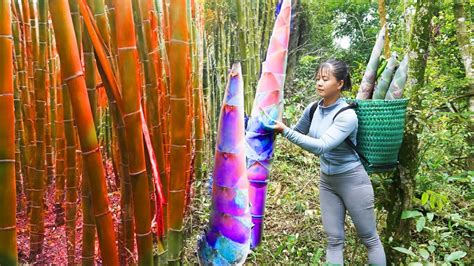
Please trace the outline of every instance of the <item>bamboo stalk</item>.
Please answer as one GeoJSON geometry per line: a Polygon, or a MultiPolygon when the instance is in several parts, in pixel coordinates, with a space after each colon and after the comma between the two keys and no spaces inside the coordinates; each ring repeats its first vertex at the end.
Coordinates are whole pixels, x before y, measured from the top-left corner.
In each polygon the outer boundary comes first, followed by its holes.
{"type": "Polygon", "coordinates": [[[0,218],[0,264],[8,265],[17,263],[16,220],[15,212],[16,210],[16,203],[15,198],[16,194],[15,177],[15,139],[13,81],[13,41],[11,24],[10,1],[0,1],[0,70],[0,79],[3,83],[0,87],[0,123],[2,126],[0,128],[0,208],[2,211],[0,218]]]}
{"type": "Polygon", "coordinates": [[[200,2],[195,2],[195,13],[193,27],[193,92],[194,122],[195,128],[194,132],[195,146],[195,153],[196,179],[201,180],[203,176],[203,164],[202,164],[204,156],[204,141],[205,143],[204,135],[205,125],[204,114],[203,83],[203,78],[202,74],[203,64],[203,22],[202,17],[203,7],[200,2]]]}
{"type": "Polygon", "coordinates": [[[16,1],[16,5],[12,5],[12,28],[14,48],[14,65],[16,70],[16,74],[14,78],[14,101],[15,123],[15,164],[17,208],[17,212],[22,212],[25,208],[26,205],[25,198],[24,174],[23,170],[25,169],[26,163],[24,153],[26,150],[24,144],[25,140],[25,133],[23,123],[21,95],[22,88],[25,84],[25,74],[26,70],[24,67],[23,51],[24,47],[21,32],[20,14],[17,7],[18,3],[16,1]]]}
{"type": "Polygon", "coordinates": [[[121,217],[119,227],[119,241],[118,245],[120,252],[120,263],[125,264],[130,263],[134,249],[133,228],[133,210],[131,192],[131,184],[129,172],[129,163],[125,129],[123,119],[123,110],[121,97],[118,89],[118,85],[113,72],[112,63],[113,59],[107,49],[104,42],[99,35],[99,31],[97,26],[92,19],[92,14],[85,3],[85,1],[78,1],[79,5],[88,32],[91,38],[95,51],[98,68],[100,74],[108,97],[113,120],[115,126],[114,129],[118,138],[118,145],[120,152],[119,156],[120,166],[121,198],[121,217]]]}
{"type": "Polygon", "coordinates": [[[21,92],[22,112],[25,130],[25,138],[24,142],[25,148],[25,166],[24,171],[25,176],[24,180],[26,198],[28,207],[31,203],[30,190],[30,178],[32,174],[35,143],[35,136],[33,108],[32,98],[33,64],[32,46],[30,21],[29,4],[27,0],[22,0],[22,19],[23,44],[24,48],[23,55],[23,61],[25,72],[20,72],[19,74],[22,78],[21,92]]]}
{"type": "Polygon", "coordinates": [[[112,216],[108,206],[107,192],[103,165],[100,151],[97,140],[94,123],[87,96],[85,81],[82,71],[76,37],[74,34],[74,28],[70,14],[69,7],[66,0],[49,0],[51,16],[55,33],[62,70],[63,77],[68,86],[75,120],[77,121],[78,131],[84,163],[84,166],[87,170],[87,177],[91,186],[91,191],[100,249],[105,264],[114,265],[118,265],[118,260],[112,216]]]}
{"type": "MultiPolygon", "coordinates": [[[[87,177],[87,172],[83,170],[83,177],[81,185],[82,187],[82,200],[83,222],[82,240],[83,240],[81,260],[83,265],[93,265],[95,256],[95,242],[96,226],[93,214],[93,210],[90,184],[87,177]]],[[[96,69],[94,59],[94,53],[90,37],[86,30],[83,30],[83,35],[82,42],[84,54],[85,76],[89,102],[91,106],[91,110],[96,130],[98,130],[98,123],[99,121],[97,109],[96,74],[96,69]]],[[[95,11],[95,5],[89,0],[89,6],[95,11]]]]}
{"type": "Polygon", "coordinates": [[[56,89],[56,100],[57,112],[56,119],[57,117],[56,126],[56,173],[55,188],[56,186],[55,195],[55,202],[56,200],[55,209],[56,217],[55,222],[57,226],[62,225],[65,223],[64,219],[65,211],[62,203],[65,198],[65,192],[64,192],[66,176],[66,146],[64,112],[63,90],[59,85],[56,89]]]}
{"type": "Polygon", "coordinates": [[[87,171],[83,168],[82,189],[82,198],[83,220],[82,244],[81,257],[81,261],[82,265],[95,265],[95,243],[96,229],[96,225],[94,217],[92,200],[91,193],[91,189],[88,176],[87,178],[87,171]]]}
{"type": "MultiPolygon", "coordinates": [[[[153,32],[157,30],[157,20],[152,1],[139,1],[143,28],[143,38],[146,55],[142,60],[145,65],[145,78],[147,90],[146,91],[148,97],[146,98],[147,102],[146,107],[147,107],[149,116],[153,147],[157,157],[158,168],[161,170],[160,175],[162,183],[166,182],[166,171],[164,171],[166,166],[163,133],[163,126],[161,120],[162,114],[160,110],[162,108],[162,104],[160,101],[160,89],[163,89],[163,83],[161,65],[156,63],[160,62],[160,52],[158,44],[158,36],[153,32]]],[[[160,219],[162,224],[162,217],[155,216],[155,220],[160,219]]]]}
{"type": "Polygon", "coordinates": [[[167,55],[167,48],[168,44],[166,41],[166,28],[169,28],[169,22],[164,9],[168,10],[167,6],[163,7],[163,1],[157,0],[155,5],[156,13],[152,22],[152,45],[153,49],[157,49],[156,53],[153,55],[157,79],[158,79],[158,107],[159,119],[156,124],[152,126],[153,133],[156,138],[154,143],[157,143],[158,165],[160,169],[160,174],[163,193],[166,202],[162,205],[163,221],[163,231],[161,233],[165,249],[162,254],[159,254],[159,260],[167,261],[167,237],[168,221],[166,217],[168,212],[168,200],[170,177],[170,145],[169,122],[169,115],[170,111],[169,102],[169,78],[170,74],[169,61],[167,55]],[[162,152],[162,157],[159,156],[162,152]]]}
{"type": "Polygon", "coordinates": [[[235,2],[237,13],[238,42],[239,60],[242,65],[242,72],[244,84],[245,92],[245,107],[246,113],[250,113],[253,96],[252,90],[248,88],[250,88],[249,84],[250,78],[248,78],[248,73],[250,73],[250,66],[251,62],[249,62],[248,57],[248,50],[247,52],[249,46],[246,37],[248,33],[247,21],[246,20],[247,17],[245,13],[247,6],[244,2],[246,0],[236,0],[235,2]]]}
{"type": "Polygon", "coordinates": [[[36,118],[35,117],[36,133],[36,153],[34,170],[35,174],[32,180],[31,187],[31,196],[32,200],[30,218],[31,231],[30,232],[30,261],[34,261],[37,255],[41,254],[44,238],[44,205],[45,173],[45,159],[46,154],[45,141],[46,119],[46,110],[47,106],[46,101],[46,88],[47,70],[46,66],[47,44],[47,0],[40,0],[38,3],[38,38],[32,38],[37,40],[38,48],[34,56],[36,64],[34,78],[35,76],[36,118]]]}
{"type": "Polygon", "coordinates": [[[185,204],[187,180],[187,172],[189,169],[187,154],[187,146],[190,132],[191,132],[189,121],[187,100],[190,83],[189,40],[188,24],[186,6],[186,0],[173,0],[170,4],[169,12],[170,30],[171,34],[167,51],[170,65],[170,113],[169,124],[171,150],[170,159],[170,178],[168,202],[169,202],[168,209],[168,262],[173,264],[178,262],[182,256],[183,242],[183,224],[185,204]]]}
{"type": "Polygon", "coordinates": [[[66,226],[67,250],[68,264],[75,264],[75,233],[77,194],[78,178],[76,178],[76,137],[74,125],[73,111],[72,109],[70,96],[68,90],[67,85],[63,84],[62,94],[63,98],[63,109],[66,149],[66,184],[65,188],[66,192],[66,200],[65,204],[66,208],[66,220],[65,218],[66,226]]]}
{"type": "Polygon", "coordinates": [[[151,225],[151,216],[149,187],[147,175],[141,125],[140,88],[140,80],[138,58],[138,53],[135,38],[135,31],[132,13],[132,5],[131,1],[118,1],[114,1],[115,10],[116,32],[120,78],[122,83],[122,92],[125,105],[123,106],[124,114],[125,129],[130,145],[128,145],[129,151],[130,168],[129,168],[132,185],[133,204],[134,210],[135,231],[138,253],[138,263],[149,265],[153,264],[151,225]]]}
{"type": "MultiPolygon", "coordinates": [[[[91,40],[86,30],[83,30],[83,34],[82,40],[85,71],[84,75],[85,75],[86,84],[88,95],[89,102],[91,106],[91,109],[96,129],[98,130],[99,123],[97,108],[97,93],[96,88],[97,82],[96,71],[95,67],[93,46],[92,45],[91,40]]],[[[88,5],[94,13],[94,7],[93,0],[88,0],[88,5]]],[[[76,11],[79,12],[79,10],[76,11]]]]}
{"type": "MultiPolygon", "coordinates": [[[[45,87],[45,98],[46,102],[45,119],[46,123],[45,124],[45,145],[46,165],[46,169],[45,182],[46,187],[52,183],[54,174],[53,151],[53,133],[52,131],[54,127],[54,117],[52,117],[52,114],[54,106],[54,102],[51,102],[51,91],[50,87],[52,83],[51,78],[47,77],[47,83],[50,84],[45,87]]],[[[49,63],[47,67],[47,73],[49,77],[49,63]]],[[[47,53],[49,58],[49,51],[48,53],[47,53]]],[[[49,59],[46,60],[49,61],[49,59]]]]}

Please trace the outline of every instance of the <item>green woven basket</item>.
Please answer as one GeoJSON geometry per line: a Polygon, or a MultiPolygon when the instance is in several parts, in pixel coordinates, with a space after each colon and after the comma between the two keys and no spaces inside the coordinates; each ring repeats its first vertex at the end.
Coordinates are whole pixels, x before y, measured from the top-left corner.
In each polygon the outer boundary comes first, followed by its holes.
{"type": "Polygon", "coordinates": [[[384,172],[395,168],[398,163],[398,155],[403,140],[406,112],[408,102],[407,98],[392,100],[369,100],[351,99],[346,102],[356,101],[357,105],[355,109],[358,119],[357,149],[367,158],[369,165],[364,162],[364,167],[368,173],[384,172]]]}

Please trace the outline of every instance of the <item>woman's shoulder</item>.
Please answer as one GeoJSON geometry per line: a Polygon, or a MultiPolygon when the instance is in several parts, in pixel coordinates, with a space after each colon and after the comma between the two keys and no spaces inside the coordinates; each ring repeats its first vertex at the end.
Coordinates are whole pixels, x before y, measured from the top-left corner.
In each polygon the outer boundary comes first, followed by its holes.
{"type": "MultiPolygon", "coordinates": [[[[347,121],[354,121],[357,123],[358,121],[357,114],[354,109],[355,108],[347,108],[343,111],[339,112],[339,113],[335,119],[337,119],[347,121]]],[[[348,102],[342,101],[340,105],[342,106],[338,109],[340,110],[345,107],[349,106],[348,102]]]]}

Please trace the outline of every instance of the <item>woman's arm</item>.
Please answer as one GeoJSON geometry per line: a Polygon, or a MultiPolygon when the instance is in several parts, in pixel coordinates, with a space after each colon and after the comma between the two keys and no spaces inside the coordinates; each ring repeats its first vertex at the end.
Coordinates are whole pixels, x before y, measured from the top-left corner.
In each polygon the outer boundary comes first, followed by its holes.
{"type": "Polygon", "coordinates": [[[300,133],[305,135],[308,134],[310,126],[311,126],[310,113],[311,106],[312,106],[314,102],[312,102],[304,110],[302,115],[295,126],[290,129],[292,129],[300,133]]]}
{"type": "Polygon", "coordinates": [[[336,118],[333,123],[323,135],[319,138],[314,138],[300,133],[290,128],[285,127],[283,131],[283,135],[289,140],[304,149],[317,155],[324,153],[333,149],[343,142],[351,133],[356,127],[358,123],[357,116],[353,110],[347,110],[347,111],[340,113],[336,118]]]}

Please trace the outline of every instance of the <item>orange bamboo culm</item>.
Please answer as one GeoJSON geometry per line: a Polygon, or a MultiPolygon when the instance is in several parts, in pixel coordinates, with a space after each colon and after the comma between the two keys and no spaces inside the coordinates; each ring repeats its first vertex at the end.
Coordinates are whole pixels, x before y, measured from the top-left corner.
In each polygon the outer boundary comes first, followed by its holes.
{"type": "Polygon", "coordinates": [[[119,69],[121,81],[124,106],[123,105],[124,114],[123,116],[127,138],[130,142],[129,148],[129,166],[130,176],[132,183],[132,192],[136,238],[138,253],[138,264],[143,265],[153,265],[153,247],[151,229],[151,215],[149,186],[146,168],[141,117],[140,94],[141,89],[137,46],[136,48],[135,30],[132,12],[132,4],[130,0],[114,0],[115,11],[116,41],[118,52],[119,69]]]}
{"type": "MultiPolygon", "coordinates": [[[[167,179],[165,149],[164,145],[165,143],[163,132],[164,128],[164,123],[161,122],[162,112],[163,108],[160,101],[160,91],[163,87],[162,70],[161,65],[156,62],[161,62],[157,31],[156,15],[154,9],[152,0],[148,0],[146,1],[139,1],[142,18],[144,36],[147,56],[150,56],[149,61],[146,65],[152,73],[148,73],[149,78],[150,88],[147,92],[147,102],[148,118],[151,122],[151,131],[152,141],[155,152],[160,173],[159,173],[163,189],[167,188],[168,183],[167,179]]],[[[165,204],[161,205],[161,202],[157,202],[158,209],[156,210],[155,219],[158,224],[159,237],[163,237],[164,232],[162,230],[165,226],[166,219],[163,219],[162,215],[166,212],[165,204]]]]}
{"type": "Polygon", "coordinates": [[[10,1],[2,0],[0,3],[0,78],[1,83],[0,90],[0,210],[2,210],[2,215],[0,215],[0,265],[14,265],[17,263],[16,220],[16,202],[15,165],[15,138],[14,115],[13,78],[13,43],[10,8],[10,1]]]}
{"type": "Polygon", "coordinates": [[[67,0],[50,0],[49,5],[54,29],[64,82],[68,85],[68,90],[70,94],[74,117],[77,123],[77,127],[83,158],[84,166],[87,171],[87,177],[91,186],[91,191],[97,228],[100,250],[104,264],[111,265],[119,265],[116,243],[116,240],[112,215],[109,209],[105,176],[105,171],[102,162],[102,156],[99,148],[93,119],[87,93],[85,81],[80,60],[79,51],[69,8],[67,0]]]}
{"type": "Polygon", "coordinates": [[[76,176],[76,169],[77,165],[76,158],[76,136],[74,126],[73,111],[72,109],[70,96],[67,87],[67,85],[63,84],[63,90],[62,94],[63,100],[63,107],[65,138],[66,146],[65,150],[66,162],[66,213],[66,230],[67,244],[68,264],[75,264],[75,243],[76,209],[78,179],[76,176]]]}
{"type": "MultiPolygon", "coordinates": [[[[112,113],[113,122],[115,123],[116,136],[118,136],[118,144],[120,152],[117,151],[121,161],[120,166],[120,173],[121,183],[120,187],[121,193],[121,218],[119,226],[119,241],[118,246],[120,254],[120,262],[124,264],[128,263],[134,251],[133,224],[133,214],[131,190],[131,183],[129,173],[129,158],[123,119],[123,107],[122,98],[120,94],[112,63],[110,59],[110,53],[107,49],[105,41],[101,38],[99,29],[93,18],[93,14],[86,4],[85,0],[79,0],[79,5],[80,11],[84,19],[84,23],[95,51],[96,60],[99,72],[101,76],[109,101],[109,107],[112,113]]],[[[88,247],[87,250],[94,250],[88,247]]],[[[92,254],[90,251],[88,254],[92,254]]]]}
{"type": "Polygon", "coordinates": [[[188,152],[189,141],[191,134],[188,99],[189,99],[191,81],[190,48],[189,39],[190,41],[187,13],[187,0],[174,0],[170,2],[169,17],[171,36],[167,46],[167,50],[170,68],[170,112],[169,125],[171,152],[170,155],[170,179],[168,201],[168,212],[167,216],[168,222],[168,262],[173,263],[178,262],[181,258],[183,246],[183,225],[187,184],[190,166],[190,160],[188,152]]]}
{"type": "MultiPolygon", "coordinates": [[[[46,116],[46,87],[47,71],[46,67],[47,49],[47,23],[47,0],[38,0],[38,21],[39,35],[34,34],[33,40],[36,40],[36,46],[34,56],[36,66],[34,72],[34,81],[36,104],[36,117],[35,121],[36,129],[36,150],[35,154],[36,158],[33,170],[35,174],[31,176],[30,190],[31,195],[30,230],[30,260],[34,261],[37,255],[41,253],[44,239],[44,208],[45,172],[46,149],[45,146],[46,116]]],[[[30,14],[33,16],[33,12],[30,14]]]]}

